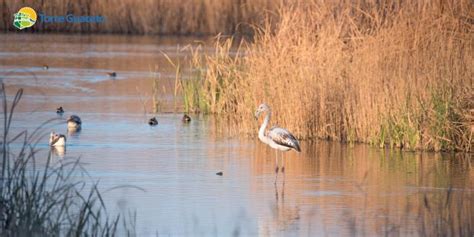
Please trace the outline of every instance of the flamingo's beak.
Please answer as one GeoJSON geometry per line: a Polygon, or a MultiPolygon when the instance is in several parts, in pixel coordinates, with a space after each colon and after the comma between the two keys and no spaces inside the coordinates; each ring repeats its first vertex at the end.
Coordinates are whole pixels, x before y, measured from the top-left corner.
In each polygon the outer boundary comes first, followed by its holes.
{"type": "Polygon", "coordinates": [[[256,121],[257,119],[258,121],[259,114],[260,116],[260,112],[261,111],[257,110],[254,115],[256,121]]]}

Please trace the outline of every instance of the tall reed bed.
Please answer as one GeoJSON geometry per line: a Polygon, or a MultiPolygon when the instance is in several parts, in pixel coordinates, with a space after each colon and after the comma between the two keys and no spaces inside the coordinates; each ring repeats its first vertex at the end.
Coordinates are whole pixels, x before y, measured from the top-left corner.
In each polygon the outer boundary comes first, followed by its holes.
{"type": "Polygon", "coordinates": [[[262,19],[262,13],[267,9],[274,9],[279,1],[261,0],[250,1],[246,0],[219,0],[215,1],[197,0],[147,0],[143,1],[123,0],[113,0],[97,1],[83,0],[79,1],[71,0],[30,1],[26,3],[18,0],[0,0],[1,12],[0,30],[14,30],[12,23],[14,14],[22,7],[29,6],[33,8],[39,13],[50,15],[64,15],[68,14],[81,15],[101,15],[106,17],[106,22],[98,24],[76,24],[54,23],[43,24],[39,22],[27,31],[49,31],[95,33],[163,34],[210,34],[239,32],[244,34],[251,33],[251,25],[259,23],[262,19]]]}
{"type": "Polygon", "coordinates": [[[341,141],[370,143],[379,146],[399,147],[404,149],[447,150],[472,151],[474,125],[474,103],[473,86],[474,64],[473,59],[472,4],[468,1],[423,2],[367,1],[338,3],[321,1],[308,1],[282,7],[261,27],[257,28],[254,43],[242,45],[238,50],[230,46],[237,44],[231,39],[218,43],[215,54],[195,54],[192,66],[194,80],[189,82],[199,87],[184,95],[200,96],[200,100],[189,105],[195,110],[227,115],[229,119],[235,122],[238,131],[248,134],[255,134],[257,124],[250,118],[259,103],[266,102],[273,108],[273,122],[291,130],[301,139],[322,138],[341,141]]]}
{"type": "MultiPolygon", "coordinates": [[[[88,185],[83,181],[73,178],[82,173],[79,161],[65,162],[57,164],[52,164],[50,156],[42,158],[47,160],[45,165],[40,165],[37,156],[38,149],[36,147],[42,129],[47,123],[42,124],[39,128],[31,133],[24,131],[17,134],[11,134],[11,128],[15,109],[20,101],[23,91],[19,89],[10,105],[8,105],[5,87],[2,82],[0,90],[0,97],[2,101],[3,116],[2,120],[1,161],[0,194],[0,236],[114,236],[117,232],[117,228],[123,226],[118,216],[112,218],[108,215],[101,196],[96,184],[88,185]],[[20,144],[22,145],[11,148],[12,143],[20,144]]],[[[129,228],[124,221],[125,229],[129,228]]],[[[126,229],[124,233],[132,233],[126,229]]]]}

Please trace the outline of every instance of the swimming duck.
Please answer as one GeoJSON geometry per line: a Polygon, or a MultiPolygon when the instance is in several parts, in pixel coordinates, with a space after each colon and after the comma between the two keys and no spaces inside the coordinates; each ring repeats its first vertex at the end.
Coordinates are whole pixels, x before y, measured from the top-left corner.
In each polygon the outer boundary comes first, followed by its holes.
{"type": "Polygon", "coordinates": [[[186,114],[184,114],[182,118],[182,122],[187,123],[191,121],[191,117],[186,114]]]}
{"type": "Polygon", "coordinates": [[[81,129],[81,125],[82,123],[80,117],[76,115],[72,115],[67,119],[68,130],[79,130],[81,129]]]}
{"type": "Polygon", "coordinates": [[[49,66],[45,64],[43,66],[43,70],[48,70],[49,68],[49,66]]]}
{"type": "Polygon", "coordinates": [[[154,126],[158,125],[158,121],[157,121],[156,117],[154,117],[150,119],[148,123],[150,126],[154,126]]]}
{"type": "Polygon", "coordinates": [[[117,76],[116,72],[109,72],[106,74],[110,77],[116,77],[117,76]]]}
{"type": "Polygon", "coordinates": [[[56,113],[62,115],[64,112],[63,107],[61,106],[57,108],[56,113]]]}
{"type": "Polygon", "coordinates": [[[64,135],[55,133],[56,132],[51,132],[49,141],[49,145],[55,147],[57,146],[60,147],[62,146],[63,148],[66,144],[66,137],[64,135]]]}

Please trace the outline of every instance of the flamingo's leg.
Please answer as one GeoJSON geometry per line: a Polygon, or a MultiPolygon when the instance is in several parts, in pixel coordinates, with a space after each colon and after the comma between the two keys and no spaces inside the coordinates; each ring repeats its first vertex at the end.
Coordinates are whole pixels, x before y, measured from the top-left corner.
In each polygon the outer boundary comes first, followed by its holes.
{"type": "Polygon", "coordinates": [[[275,153],[276,157],[275,155],[276,166],[275,173],[278,173],[279,169],[278,153],[278,151],[277,149],[275,153]]]}
{"type": "Polygon", "coordinates": [[[285,171],[285,157],[283,153],[282,154],[282,173],[286,172],[285,171]]]}
{"type": "Polygon", "coordinates": [[[276,162],[275,177],[275,179],[274,184],[276,185],[278,177],[278,169],[279,171],[278,162],[278,152],[277,150],[275,154],[276,156],[275,158],[276,162]]]}

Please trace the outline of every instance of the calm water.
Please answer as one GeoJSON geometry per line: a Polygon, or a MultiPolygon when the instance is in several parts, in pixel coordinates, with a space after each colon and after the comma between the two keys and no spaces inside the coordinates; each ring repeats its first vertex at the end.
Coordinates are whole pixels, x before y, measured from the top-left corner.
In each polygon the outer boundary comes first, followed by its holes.
{"type": "Polygon", "coordinates": [[[93,180],[100,180],[100,186],[104,191],[119,185],[132,185],[145,189],[125,188],[115,189],[104,194],[109,210],[124,213],[137,211],[136,229],[139,236],[172,235],[224,236],[231,235],[256,236],[286,236],[405,235],[417,236],[430,229],[435,220],[451,221],[456,225],[474,225],[474,175],[471,155],[390,152],[362,145],[351,146],[328,142],[302,142],[302,153],[286,152],[286,174],[279,176],[275,186],[274,151],[252,138],[231,137],[221,132],[226,125],[218,125],[213,117],[194,117],[190,124],[181,124],[181,114],[167,113],[156,114],[160,125],[150,128],[145,122],[151,115],[151,87],[153,78],[157,78],[162,88],[160,95],[164,112],[170,112],[180,100],[173,97],[174,71],[163,56],[162,51],[174,59],[186,60],[189,55],[184,51],[177,50],[177,46],[205,44],[207,39],[104,36],[0,34],[0,75],[12,95],[17,87],[26,89],[13,126],[15,131],[33,130],[42,122],[56,117],[60,121],[50,124],[44,131],[45,135],[38,146],[41,150],[39,157],[46,157],[49,151],[46,134],[52,130],[66,134],[65,118],[70,114],[78,114],[83,120],[82,132],[68,135],[68,144],[65,151],[55,151],[52,162],[61,162],[80,158],[93,180]],[[66,110],[64,117],[57,117],[54,109],[61,104],[66,110]],[[116,79],[108,78],[106,72],[116,71],[118,75],[116,79]],[[42,70],[43,63],[49,65],[49,70],[42,70]],[[215,172],[224,172],[222,177],[215,172]]]}

